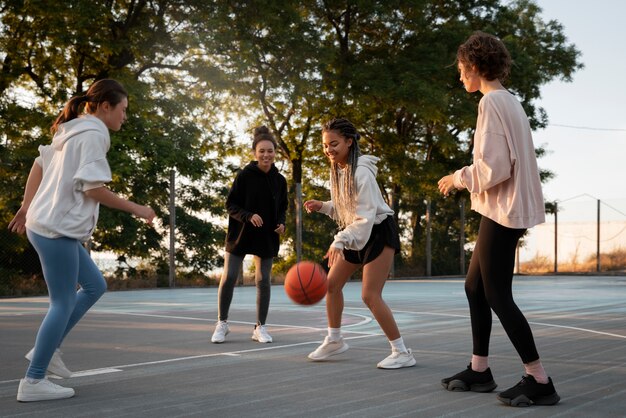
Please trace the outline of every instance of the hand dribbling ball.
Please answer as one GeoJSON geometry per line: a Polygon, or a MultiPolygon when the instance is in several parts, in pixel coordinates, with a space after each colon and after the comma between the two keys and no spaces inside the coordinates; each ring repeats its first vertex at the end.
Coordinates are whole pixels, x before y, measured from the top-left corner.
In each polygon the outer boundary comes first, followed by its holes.
{"type": "Polygon", "coordinates": [[[320,265],[311,261],[302,261],[292,266],[286,274],[284,284],[285,292],[292,301],[298,304],[305,305],[312,305],[317,303],[323,299],[327,291],[327,277],[326,273],[320,265]]]}

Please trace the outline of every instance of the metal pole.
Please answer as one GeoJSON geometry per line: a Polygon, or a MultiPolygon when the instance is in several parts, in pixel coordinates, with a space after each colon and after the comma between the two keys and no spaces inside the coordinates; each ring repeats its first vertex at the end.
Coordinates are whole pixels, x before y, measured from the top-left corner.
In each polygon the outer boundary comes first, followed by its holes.
{"type": "Polygon", "coordinates": [[[601,202],[598,198],[597,203],[597,267],[596,271],[599,272],[601,271],[600,246],[600,218],[601,220],[600,213],[600,204],[601,202]]]}
{"type": "Polygon", "coordinates": [[[299,262],[301,261],[302,253],[302,183],[296,183],[295,186],[296,197],[295,202],[296,231],[296,261],[299,262]]]}
{"type": "Polygon", "coordinates": [[[427,223],[426,234],[426,276],[431,277],[431,202],[429,198],[426,203],[426,219],[427,223]]]}
{"type": "Polygon", "coordinates": [[[460,243],[460,274],[465,276],[465,251],[464,247],[465,243],[465,207],[464,200],[462,197],[460,200],[460,239],[459,237],[460,243]]]}
{"type": "Polygon", "coordinates": [[[170,229],[169,233],[170,237],[169,242],[169,287],[171,288],[175,287],[175,243],[176,219],[175,196],[175,171],[173,168],[170,172],[170,179],[169,214],[170,229]]]}
{"type": "Polygon", "coordinates": [[[558,204],[555,200],[554,215],[554,273],[558,272],[558,238],[558,204]]]}

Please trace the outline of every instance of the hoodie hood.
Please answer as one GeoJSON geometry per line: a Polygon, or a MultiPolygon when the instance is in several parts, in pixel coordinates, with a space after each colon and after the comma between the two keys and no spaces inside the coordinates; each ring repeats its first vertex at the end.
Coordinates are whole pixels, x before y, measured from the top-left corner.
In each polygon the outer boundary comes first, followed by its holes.
{"type": "Polygon", "coordinates": [[[98,118],[92,115],[84,114],[79,117],[59,125],[58,129],[52,140],[52,147],[56,150],[61,150],[64,146],[66,142],[77,135],[81,134],[88,131],[95,131],[100,133],[104,136],[107,150],[110,148],[110,139],[108,130],[105,124],[98,118]]]}
{"type": "Polygon", "coordinates": [[[258,165],[258,161],[251,161],[245,166],[243,170],[258,173],[264,175],[268,175],[278,171],[274,164],[273,163],[270,169],[267,173],[266,173],[259,168],[258,165]]]}
{"type": "Polygon", "coordinates": [[[380,159],[380,158],[370,155],[362,155],[358,157],[357,167],[364,167],[370,170],[376,178],[378,169],[376,164],[380,159]]]}

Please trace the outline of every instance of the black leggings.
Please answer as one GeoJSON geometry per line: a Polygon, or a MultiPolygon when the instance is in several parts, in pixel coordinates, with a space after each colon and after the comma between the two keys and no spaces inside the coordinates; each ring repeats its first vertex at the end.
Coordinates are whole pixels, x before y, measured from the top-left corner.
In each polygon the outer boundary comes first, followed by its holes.
{"type": "MultiPolygon", "coordinates": [[[[224,262],[224,269],[218,291],[218,319],[225,322],[228,318],[229,309],[231,304],[236,283],[245,255],[237,255],[226,252],[224,262]]],[[[271,271],[273,262],[273,258],[261,258],[254,255],[255,269],[255,279],[257,290],[257,323],[261,325],[265,325],[269,308],[271,292],[271,271]]]]}
{"type": "Polygon", "coordinates": [[[525,364],[539,359],[531,329],[526,319],[513,300],[512,289],[513,274],[516,246],[525,229],[513,229],[505,227],[486,217],[482,217],[476,244],[470,263],[465,283],[465,289],[470,308],[473,342],[473,355],[488,356],[490,337],[492,325],[492,308],[498,317],[503,327],[518,353],[525,364]]]}

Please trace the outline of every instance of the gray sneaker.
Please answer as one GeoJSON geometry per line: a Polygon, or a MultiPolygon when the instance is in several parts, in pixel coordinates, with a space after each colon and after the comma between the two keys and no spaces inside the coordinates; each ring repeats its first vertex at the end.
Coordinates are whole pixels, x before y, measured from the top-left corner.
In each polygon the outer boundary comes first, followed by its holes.
{"type": "Polygon", "coordinates": [[[29,383],[25,378],[20,380],[17,396],[17,400],[21,402],[30,402],[48,400],[63,399],[73,397],[75,393],[74,389],[60,386],[51,382],[46,378],[43,379],[36,383],[29,383]]]}
{"type": "Polygon", "coordinates": [[[314,351],[308,355],[308,358],[314,361],[320,361],[325,360],[330,357],[347,351],[349,347],[342,337],[337,341],[332,341],[329,336],[326,336],[323,343],[314,351]]]}
{"type": "Polygon", "coordinates": [[[227,322],[225,321],[218,321],[216,325],[216,327],[211,339],[212,343],[223,343],[225,340],[226,335],[229,333],[229,327],[227,322]]]}
{"type": "MultiPolygon", "coordinates": [[[[69,378],[72,376],[72,372],[67,368],[63,361],[61,357],[62,353],[59,349],[56,349],[53,355],[47,368],[47,372],[62,378],[69,378]]],[[[25,358],[32,362],[34,351],[33,347],[25,356],[25,358]]]]}

